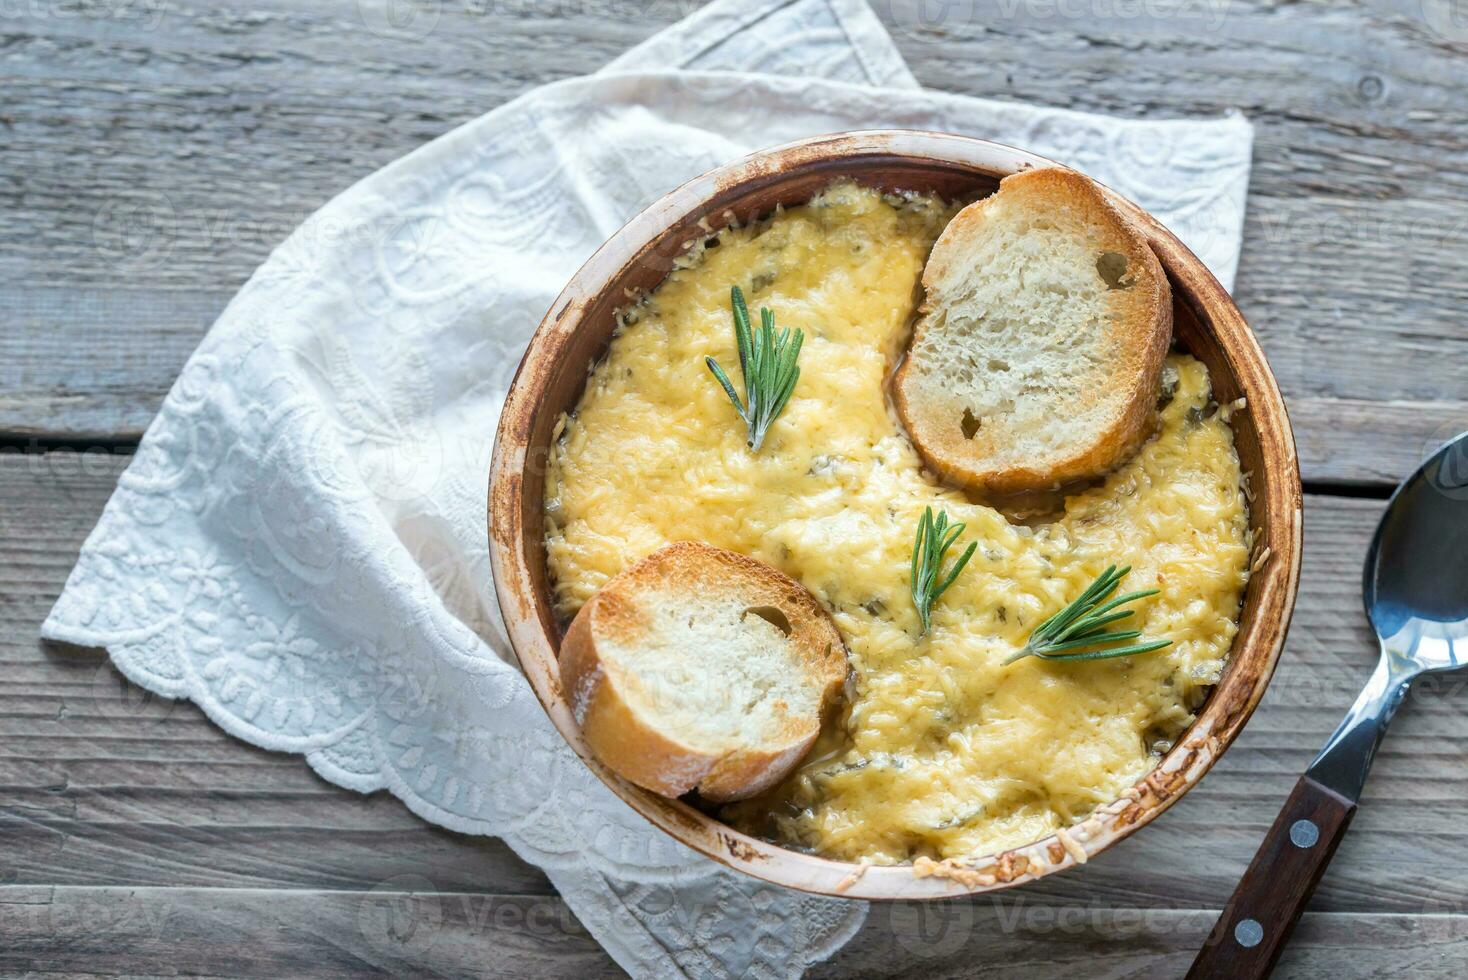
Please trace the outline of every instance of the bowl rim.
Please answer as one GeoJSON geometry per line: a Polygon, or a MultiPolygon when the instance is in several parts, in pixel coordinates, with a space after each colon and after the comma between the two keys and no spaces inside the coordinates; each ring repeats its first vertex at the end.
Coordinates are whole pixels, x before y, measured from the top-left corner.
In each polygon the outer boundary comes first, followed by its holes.
{"type": "Polygon", "coordinates": [[[530,438],[550,372],[592,304],[667,231],[694,216],[712,213],[708,202],[740,188],[809,171],[844,168],[854,177],[880,159],[951,167],[996,179],[1021,170],[1064,165],[1013,146],[958,135],[914,130],[865,130],[799,140],[750,155],[694,178],[649,205],[606,241],[571,278],[536,330],[508,391],[496,438],[489,480],[489,546],[496,593],[511,644],[543,708],[568,744],[610,789],[658,828],[719,863],[775,884],[834,897],[873,899],[941,899],[1012,887],[1085,862],[1156,818],[1201,778],[1240,732],[1269,684],[1284,643],[1298,588],[1302,540],[1302,493],[1293,435],[1281,394],[1256,338],[1232,300],[1202,262],[1152,216],[1111,190],[1106,193],[1142,228],[1181,296],[1214,335],[1245,398],[1267,478],[1252,500],[1250,523],[1265,532],[1270,554],[1249,582],[1259,595],[1249,630],[1237,633],[1225,672],[1183,737],[1145,777],[1077,825],[1021,847],[966,860],[960,872],[919,876],[912,865],[872,866],[821,857],[741,833],[681,801],[663,798],[623,780],[590,755],[560,688],[556,665],[557,640],[546,627],[547,596],[538,596],[524,537],[524,471],[538,456],[530,438]]]}

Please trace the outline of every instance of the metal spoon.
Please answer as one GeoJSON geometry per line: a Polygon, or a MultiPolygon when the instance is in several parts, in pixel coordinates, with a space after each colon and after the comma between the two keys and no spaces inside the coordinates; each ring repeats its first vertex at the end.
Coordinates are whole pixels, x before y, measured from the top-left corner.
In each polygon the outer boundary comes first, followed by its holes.
{"type": "Polygon", "coordinates": [[[1375,671],[1347,715],[1295,787],[1190,970],[1188,978],[1243,978],[1268,976],[1354,814],[1372,759],[1389,723],[1416,676],[1468,666],[1468,432],[1435,451],[1392,495],[1365,558],[1363,593],[1367,616],[1381,644],[1381,656],[1375,671]]]}

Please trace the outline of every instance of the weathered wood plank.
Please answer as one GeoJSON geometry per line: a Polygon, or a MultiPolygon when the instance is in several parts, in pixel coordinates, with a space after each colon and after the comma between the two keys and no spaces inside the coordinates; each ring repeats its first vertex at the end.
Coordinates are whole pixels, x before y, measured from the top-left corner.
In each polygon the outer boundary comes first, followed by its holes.
{"type": "MultiPolygon", "coordinates": [[[[437,4],[439,20],[384,29],[373,0],[264,0],[251,6],[81,3],[30,5],[0,22],[0,307],[0,434],[136,439],[202,332],[269,248],[330,195],[415,146],[535,85],[591,70],[691,7],[685,0],[597,0],[582,4],[437,4]]],[[[166,973],[322,977],[373,975],[605,976],[619,973],[565,910],[542,875],[498,843],[427,827],[384,793],[364,798],[324,784],[296,758],[259,752],[220,733],[192,706],[144,699],[87,650],[41,647],[34,634],[125,460],[54,452],[0,460],[0,874],[0,973],[81,976],[166,973]]],[[[876,0],[922,82],[936,88],[1124,114],[1208,113],[1239,105],[1259,127],[1239,294],[1289,397],[1307,481],[1382,486],[1405,474],[1432,442],[1468,426],[1468,330],[1461,312],[1468,294],[1468,195],[1464,49],[1433,33],[1415,0],[1340,7],[1266,2],[1138,8],[1138,16],[1034,2],[941,5],[945,23],[920,25],[915,0],[876,0]]],[[[1296,776],[1363,681],[1373,656],[1355,592],[1359,561],[1379,503],[1309,497],[1305,586],[1285,663],[1253,722],[1213,775],[1148,831],[1083,869],[1003,897],[952,906],[878,906],[860,936],[818,975],[1052,975],[1067,968],[1138,977],[1180,974],[1296,776]]],[[[1385,746],[1359,816],[1278,976],[1461,975],[1468,960],[1468,843],[1453,817],[1468,768],[1468,683],[1451,679],[1418,687],[1385,746]]]]}
{"type": "MultiPolygon", "coordinates": [[[[1018,895],[926,906],[909,902],[875,906],[867,924],[850,944],[808,974],[812,978],[870,978],[991,977],[1045,980],[1059,976],[1169,978],[1182,976],[1209,935],[1217,912],[1199,909],[1151,909],[1095,903],[1078,905],[1029,900],[1018,895]]],[[[1342,977],[1461,977],[1468,960],[1468,920],[1458,915],[1417,916],[1336,913],[1305,915],[1273,975],[1280,980],[1338,980],[1342,977]]]]}
{"type": "Polygon", "coordinates": [[[0,667],[6,678],[0,690],[0,883],[171,885],[364,889],[406,873],[424,874],[445,890],[553,894],[543,873],[522,861],[497,839],[462,835],[423,823],[385,793],[363,796],[329,785],[294,756],[261,751],[224,735],[191,704],[156,698],[125,682],[96,650],[41,644],[37,631],[128,457],[64,452],[39,455],[0,454],[0,667]]]}
{"type": "Polygon", "coordinates": [[[1354,397],[1289,397],[1287,406],[1295,433],[1302,470],[1313,487],[1343,484],[1374,486],[1385,491],[1415,469],[1434,450],[1454,436],[1468,430],[1468,400],[1413,400],[1371,401],[1354,397]]]}
{"type": "Polygon", "coordinates": [[[406,875],[364,892],[207,889],[0,887],[0,974],[11,977],[62,974],[77,977],[162,976],[335,978],[414,976],[461,978],[624,977],[558,897],[525,897],[442,892],[420,876],[406,875]]]}
{"type": "MultiPolygon", "coordinates": [[[[421,873],[446,890],[548,894],[549,883],[501,844],[428,827],[383,793],[365,798],[328,786],[295,757],[254,750],[220,732],[190,704],[148,701],[120,686],[93,652],[41,646],[35,633],[126,457],[53,452],[44,456],[0,456],[0,661],[7,678],[0,702],[0,881],[27,884],[366,889],[403,873],[421,873]]],[[[1034,900],[1210,908],[1227,896],[1290,787],[1365,680],[1374,656],[1356,592],[1361,557],[1382,505],[1378,501],[1312,496],[1308,498],[1304,583],[1288,650],[1257,715],[1214,773],[1153,827],[1077,872],[1059,876],[1025,889],[1034,900]]],[[[1468,904],[1468,827],[1454,815],[1468,771],[1468,681],[1450,679],[1417,688],[1385,744],[1360,813],[1315,901],[1317,910],[1412,913],[1442,902],[1468,904]]]]}
{"type": "Polygon", "coordinates": [[[189,353],[228,299],[277,242],[330,197],[392,159],[534,86],[593,70],[690,8],[676,3],[621,3],[622,16],[608,16],[611,4],[425,4],[432,20],[406,21],[409,4],[350,0],[187,6],[161,0],[125,5],[90,0],[76,4],[23,4],[0,21],[0,82],[6,94],[0,130],[0,281],[8,325],[0,334],[0,432],[136,439],[189,353]]]}
{"type": "MultiPolygon", "coordinates": [[[[439,17],[385,30],[377,2],[268,0],[245,9],[222,3],[133,5],[142,16],[114,16],[116,3],[81,3],[75,16],[48,16],[42,4],[0,24],[6,57],[0,72],[7,94],[0,155],[0,283],[9,327],[0,333],[0,432],[136,439],[206,326],[275,241],[331,195],[417,145],[537,84],[589,71],[690,8],[687,0],[601,0],[585,3],[427,4],[439,17]]],[[[1460,368],[1468,352],[1468,148],[1459,137],[1468,119],[1464,53],[1430,30],[1416,2],[1338,5],[1245,2],[1102,8],[1041,2],[925,5],[928,27],[917,16],[917,0],[876,2],[922,82],[935,88],[1120,114],[1174,116],[1243,108],[1259,128],[1238,297],[1267,349],[1295,412],[1307,481],[1377,484],[1403,476],[1425,444],[1452,425],[1468,426],[1468,382],[1460,368]]]]}
{"type": "MultiPolygon", "coordinates": [[[[1240,108],[1256,126],[1254,162],[1237,293],[1241,307],[1259,333],[1294,412],[1307,481],[1399,480],[1418,459],[1414,450],[1450,425],[1467,428],[1468,375],[1445,362],[1468,352],[1468,323],[1461,312],[1468,293],[1468,186],[1463,167],[1468,147],[1452,136],[1468,119],[1461,93],[1468,76],[1464,45],[1451,45],[1428,25],[1422,3],[1300,4],[1258,3],[1169,5],[1151,16],[1099,17],[1094,7],[1017,2],[976,17],[965,4],[948,5],[937,31],[914,29],[902,36],[903,47],[921,80],[934,87],[968,91],[1097,111],[1170,115],[1240,108]]],[[[897,20],[913,17],[914,2],[893,0],[897,20]]]]}
{"type": "MultiPolygon", "coordinates": [[[[369,892],[282,892],[247,889],[66,888],[0,887],[0,968],[6,975],[57,974],[78,977],[179,975],[326,978],[385,976],[587,978],[623,975],[559,900],[440,892],[409,876],[369,892]]],[[[853,942],[810,973],[811,977],[964,977],[1049,978],[1075,970],[1094,977],[1179,977],[1209,934],[1214,914],[1211,910],[1052,903],[1013,896],[940,904],[897,903],[874,906],[869,921],[853,942]]],[[[1460,977],[1468,959],[1468,915],[1408,916],[1364,913],[1305,916],[1275,975],[1296,980],[1375,976],[1460,977]]]]}

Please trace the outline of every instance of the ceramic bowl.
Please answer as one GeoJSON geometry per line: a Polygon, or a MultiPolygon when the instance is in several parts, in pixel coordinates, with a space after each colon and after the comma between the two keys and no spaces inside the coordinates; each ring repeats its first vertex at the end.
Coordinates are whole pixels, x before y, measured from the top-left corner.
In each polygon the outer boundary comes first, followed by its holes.
{"type": "Polygon", "coordinates": [[[1067,832],[1070,847],[1054,835],[1028,845],[969,861],[975,872],[962,879],[916,876],[909,866],[865,868],[804,853],[741,833],[684,802],[658,796],[620,779],[588,753],[559,681],[557,651],[562,629],[553,610],[543,538],[543,486],[552,432],[559,415],[575,407],[590,367],[609,347],[616,311],[632,295],[657,287],[681,253],[734,218],[743,222],[807,200],[837,177],[887,189],[935,192],[949,199],[990,193],[1004,175],[1056,163],[1018,148],[945,134],[907,131],[872,131],[815,138],[756,154],[692,180],[652,204],[605,243],[573,277],[540,324],[510,389],[494,449],[489,496],[490,551],[499,604],[520,664],[553,723],[580,757],[612,790],[660,829],[718,862],[768,881],[814,893],[871,899],[927,899],[1005,888],[1060,871],[1097,854],[1151,821],[1197,782],[1234,740],[1264,693],[1283,645],[1297,589],[1301,554],[1302,498],[1293,437],[1281,396],[1258,342],[1228,294],[1197,257],[1155,219],[1119,196],[1115,201],[1138,220],[1172,282],[1176,343],[1207,364],[1220,405],[1245,396],[1248,408],[1231,416],[1237,451],[1252,481],[1251,522],[1263,556],[1249,583],[1228,667],[1186,733],[1145,778],[1067,832]]]}

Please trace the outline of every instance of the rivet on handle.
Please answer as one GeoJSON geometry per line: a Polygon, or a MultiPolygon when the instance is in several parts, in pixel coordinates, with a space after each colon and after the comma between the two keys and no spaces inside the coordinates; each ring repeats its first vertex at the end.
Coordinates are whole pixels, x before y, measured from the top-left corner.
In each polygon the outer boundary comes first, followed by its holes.
{"type": "Polygon", "coordinates": [[[1303,849],[1307,849],[1319,841],[1319,828],[1313,821],[1306,819],[1301,819],[1292,824],[1290,831],[1290,842],[1303,849]]]}
{"type": "Polygon", "coordinates": [[[1263,930],[1261,925],[1257,920],[1250,918],[1239,921],[1234,930],[1234,937],[1239,944],[1247,948],[1251,948],[1258,945],[1263,940],[1263,930]]]}

